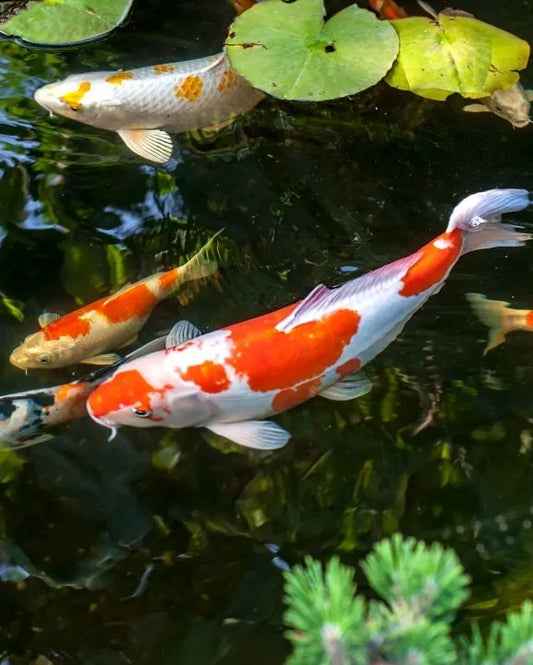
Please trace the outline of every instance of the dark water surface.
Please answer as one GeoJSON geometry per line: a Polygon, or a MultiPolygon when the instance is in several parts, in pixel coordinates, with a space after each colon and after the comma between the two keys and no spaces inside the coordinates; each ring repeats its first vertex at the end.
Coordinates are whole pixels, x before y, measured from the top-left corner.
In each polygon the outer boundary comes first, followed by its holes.
{"type": "MultiPolygon", "coordinates": [[[[438,539],[455,547],[473,579],[473,593],[461,621],[491,619],[532,596],[533,562],[533,336],[519,332],[486,358],[481,357],[486,331],[471,314],[463,293],[475,290],[522,307],[533,307],[532,246],[476,252],[460,260],[443,290],[415,315],[400,338],[368,367],[374,390],[356,402],[338,403],[316,399],[277,418],[294,435],[286,449],[270,454],[251,453],[203,430],[168,431],[123,429],[111,444],[105,431],[87,418],[57,429],[56,438],[21,454],[22,466],[4,455],[0,462],[0,576],[16,578],[18,564],[33,574],[22,583],[0,582],[0,654],[10,654],[9,663],[29,663],[40,654],[55,663],[111,664],[282,664],[288,650],[282,634],[281,568],[311,554],[325,560],[335,553],[354,566],[380,538],[398,530],[430,541],[438,539]],[[164,465],[160,458],[179,455],[177,464],[164,465]]],[[[0,42],[0,291],[24,308],[21,323],[4,306],[0,312],[0,392],[58,384],[71,378],[71,369],[23,373],[9,365],[8,352],[35,328],[41,311],[69,311],[138,278],[177,264],[223,226],[223,285],[205,287],[185,309],[172,298],[158,307],[141,334],[144,341],[185,317],[206,331],[288,304],[320,281],[332,284],[411,252],[442,231],[451,208],[466,194],[497,186],[532,188],[533,129],[515,130],[502,119],[461,112],[462,99],[434,103],[381,86],[352,99],[322,105],[263,102],[255,111],[213,139],[182,139],[179,160],[166,170],[143,164],[114,135],[58,118],[50,120],[31,98],[36,87],[76,71],[138,66],[205,55],[219,50],[232,13],[228,4],[212,0],[167,1],[140,4],[129,25],[106,41],[71,51],[29,50],[15,43],[0,42]]],[[[533,3],[515,0],[502,3],[464,2],[462,8],[533,42],[533,3]]],[[[514,216],[532,230],[533,212],[514,216]]]]}

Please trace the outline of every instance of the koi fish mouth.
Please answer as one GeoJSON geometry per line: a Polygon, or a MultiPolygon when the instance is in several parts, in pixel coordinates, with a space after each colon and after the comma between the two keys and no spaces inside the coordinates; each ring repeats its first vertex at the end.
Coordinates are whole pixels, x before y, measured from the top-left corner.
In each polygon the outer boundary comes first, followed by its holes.
{"type": "Polygon", "coordinates": [[[99,417],[95,416],[92,410],[89,399],[86,404],[87,411],[92,419],[98,424],[110,430],[110,434],[107,439],[110,443],[116,436],[118,432],[118,426],[110,421],[104,417],[99,417]]]}

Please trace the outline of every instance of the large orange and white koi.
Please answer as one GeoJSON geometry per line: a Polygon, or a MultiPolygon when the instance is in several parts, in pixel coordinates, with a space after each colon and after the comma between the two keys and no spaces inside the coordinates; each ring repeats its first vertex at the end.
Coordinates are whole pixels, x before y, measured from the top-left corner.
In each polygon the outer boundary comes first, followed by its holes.
{"type": "Polygon", "coordinates": [[[251,86],[232,69],[224,52],[212,56],[180,62],[162,64],[122,71],[102,71],[71,75],[61,81],[48,84],[36,90],[34,99],[48,111],[99,128],[117,132],[128,148],[145,159],[158,163],[164,163],[172,157],[173,141],[168,132],[184,132],[198,129],[224,126],[238,116],[252,109],[266,95],[251,86]]]}
{"type": "Polygon", "coordinates": [[[319,285],[304,299],[280,310],[203,335],[185,322],[177,326],[169,348],[123,365],[91,394],[87,403],[89,413],[95,421],[112,430],[112,437],[120,425],[143,427],[162,426],[180,428],[189,426],[204,427],[237,443],[253,448],[270,449],[283,446],[291,435],[272,421],[260,420],[291,408],[317,395],[334,400],[349,400],[370,390],[370,382],[359,370],[396,338],[409,318],[441,287],[458,258],[467,252],[490,247],[521,245],[532,236],[500,222],[501,214],[523,210],[529,203],[527,190],[518,189],[496,189],[467,196],[452,212],[446,231],[416,252],[336,288],[319,285]]]}
{"type": "Polygon", "coordinates": [[[116,349],[133,342],[155,305],[178,289],[185,282],[208,277],[217,271],[217,263],[209,257],[208,250],[216,235],[185,264],[164,272],[156,274],[124,287],[114,294],[87,305],[67,315],[45,313],[39,317],[40,331],[29,336],[11,353],[10,362],[21,369],[40,368],[57,368],[76,363],[112,364],[120,358],[114,353],[105,353],[111,349],[116,349]]]}

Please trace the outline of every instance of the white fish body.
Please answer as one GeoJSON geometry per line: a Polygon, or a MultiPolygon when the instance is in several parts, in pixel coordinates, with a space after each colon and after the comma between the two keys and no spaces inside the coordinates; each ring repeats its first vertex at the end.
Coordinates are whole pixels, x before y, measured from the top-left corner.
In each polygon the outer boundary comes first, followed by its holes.
{"type": "Polygon", "coordinates": [[[232,69],[224,53],[187,61],[157,65],[122,71],[102,71],[71,75],[63,80],[43,86],[34,93],[35,100],[50,112],[65,116],[92,126],[117,132],[131,150],[151,161],[163,163],[171,157],[173,145],[168,132],[182,132],[227,124],[237,116],[250,110],[264,97],[264,93],[252,87],[232,69]]]}
{"type": "Polygon", "coordinates": [[[280,310],[203,335],[190,330],[170,337],[170,348],[124,364],[92,393],[88,400],[88,412],[97,422],[114,430],[121,425],[148,427],[160,425],[170,427],[202,426],[245,446],[267,449],[283,446],[291,435],[273,422],[258,420],[288,409],[316,395],[335,400],[352,399],[370,390],[370,383],[359,370],[393,340],[416,310],[441,287],[456,261],[466,252],[491,247],[520,245],[531,236],[516,231],[515,227],[500,223],[500,214],[524,209],[529,203],[527,190],[510,189],[482,192],[468,197],[454,209],[446,231],[416,252],[334,289],[319,285],[303,300],[280,310]]]}

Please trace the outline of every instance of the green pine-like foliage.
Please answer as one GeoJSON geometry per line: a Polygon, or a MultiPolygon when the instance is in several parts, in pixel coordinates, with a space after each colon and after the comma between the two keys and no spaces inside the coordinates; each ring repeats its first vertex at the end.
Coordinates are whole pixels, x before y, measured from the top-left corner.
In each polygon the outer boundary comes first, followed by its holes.
{"type": "Polygon", "coordinates": [[[414,539],[396,535],[380,542],[361,565],[369,584],[382,600],[367,601],[356,592],[353,570],[341,564],[336,556],[324,567],[308,556],[304,566],[297,566],[285,574],[285,601],[288,606],[284,619],[289,628],[287,635],[294,648],[287,665],[533,665],[533,604],[525,602],[520,611],[509,614],[505,623],[494,622],[485,640],[475,625],[471,637],[452,638],[451,625],[458,609],[467,597],[469,580],[455,552],[438,544],[428,545],[414,539]]]}

